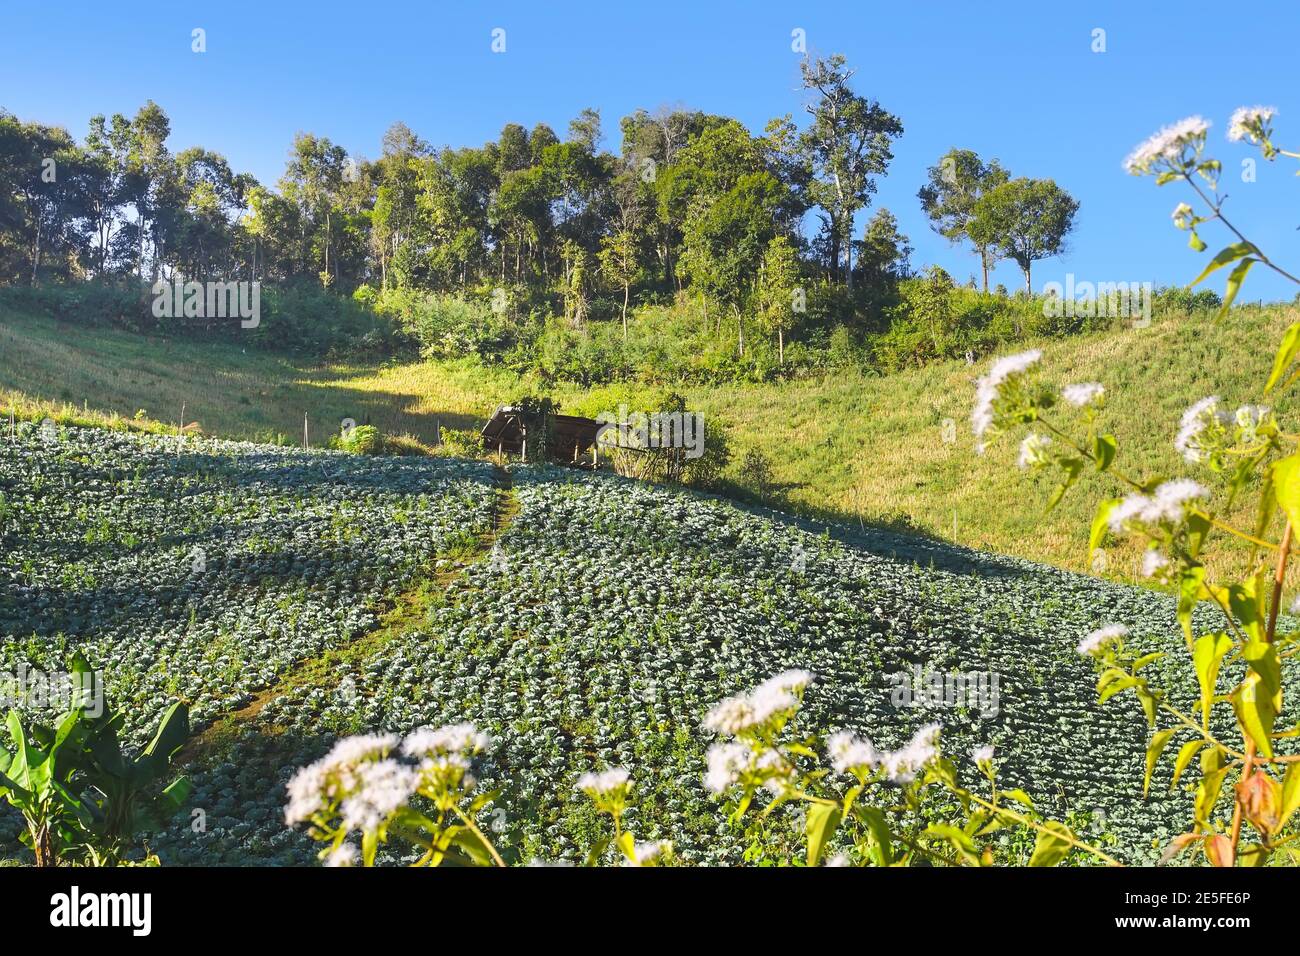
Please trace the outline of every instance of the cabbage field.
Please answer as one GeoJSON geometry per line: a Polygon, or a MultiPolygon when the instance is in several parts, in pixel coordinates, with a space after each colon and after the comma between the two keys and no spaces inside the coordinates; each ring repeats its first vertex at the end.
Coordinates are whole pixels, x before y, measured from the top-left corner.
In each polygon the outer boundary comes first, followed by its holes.
{"type": "MultiPolygon", "coordinates": [[[[930,720],[943,723],[943,748],[968,770],[971,747],[996,744],[1003,785],[1024,787],[1047,814],[1067,818],[1129,862],[1150,861],[1179,829],[1190,795],[1169,792],[1169,767],[1158,770],[1147,800],[1140,794],[1147,728],[1135,703],[1096,704],[1092,666],[1075,651],[1083,634],[1110,621],[1125,621],[1140,644],[1181,646],[1171,598],[937,541],[866,530],[809,526],[777,512],[746,509],[725,500],[599,474],[517,464],[508,479],[484,463],[435,458],[391,459],[236,443],[21,425],[0,444],[0,671],[61,668],[74,647],[99,668],[140,733],[172,698],[190,701],[196,730],[226,719],[219,740],[209,732],[185,769],[195,783],[189,811],[147,841],[165,864],[311,864],[317,847],[282,823],[285,780],[343,735],[470,720],[497,740],[479,776],[503,793],[486,814],[499,848],[512,859],[581,859],[597,825],[589,802],[573,788],[579,774],[617,764],[631,768],[639,798],[627,821],[643,839],[670,838],[687,862],[730,863],[744,860],[747,842],[703,787],[705,738],[699,724],[711,704],[788,667],[817,675],[798,720],[807,727],[854,730],[889,748],[930,720]],[[998,676],[997,711],[938,703],[897,707],[890,675],[916,668],[940,672],[986,672],[998,676]],[[324,667],[303,667],[349,645],[366,649],[324,667]],[[393,606],[409,608],[400,626],[391,626],[393,606]]],[[[1195,692],[1176,658],[1156,665],[1191,699],[1195,692]]],[[[17,817],[0,815],[0,852],[16,852],[17,817]]]]}

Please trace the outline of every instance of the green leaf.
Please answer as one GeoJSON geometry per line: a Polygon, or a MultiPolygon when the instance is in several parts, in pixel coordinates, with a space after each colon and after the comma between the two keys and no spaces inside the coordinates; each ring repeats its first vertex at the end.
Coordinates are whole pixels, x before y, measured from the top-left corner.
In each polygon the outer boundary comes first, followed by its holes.
{"type": "Polygon", "coordinates": [[[1192,760],[1202,747],[1208,742],[1202,738],[1197,738],[1185,743],[1180,749],[1175,761],[1174,771],[1170,787],[1171,791],[1176,787],[1179,780],[1192,760]]]}
{"type": "Polygon", "coordinates": [[[1032,810],[1033,804],[1031,797],[1022,789],[1018,788],[1006,791],[1002,791],[1002,796],[1014,800],[1032,810]]]}
{"type": "Polygon", "coordinates": [[[1184,569],[1180,577],[1177,610],[1177,616],[1190,647],[1193,640],[1191,615],[1197,603],[1208,595],[1203,585],[1205,574],[1204,566],[1194,565],[1184,569]]]}
{"type": "Polygon", "coordinates": [[[1077,457],[1060,459],[1060,464],[1065,473],[1065,477],[1053,492],[1044,511],[1049,513],[1057,506],[1071,486],[1075,483],[1081,472],[1085,461],[1077,457]]]}
{"type": "Polygon", "coordinates": [[[451,842],[468,856],[473,863],[479,866],[491,866],[493,861],[482,840],[470,830],[464,829],[457,833],[453,838],[451,842]]]}
{"type": "Polygon", "coordinates": [[[1300,454],[1293,454],[1274,463],[1272,467],[1273,486],[1275,499],[1295,528],[1300,528],[1300,454]]]}
{"type": "Polygon", "coordinates": [[[1204,771],[1201,782],[1198,786],[1195,803],[1195,818],[1198,823],[1208,826],[1214,807],[1218,800],[1224,778],[1229,768],[1222,767],[1218,769],[1204,771]]]}
{"type": "Polygon", "coordinates": [[[1189,288],[1198,284],[1211,274],[1219,269],[1248,255],[1259,254],[1259,250],[1251,243],[1243,241],[1230,245],[1219,252],[1198,276],[1189,284],[1189,288]]]}
{"type": "Polygon", "coordinates": [[[1226,634],[1206,634],[1195,640],[1193,651],[1193,660],[1201,692],[1200,700],[1201,704],[1203,726],[1208,727],[1210,713],[1216,691],[1218,675],[1223,658],[1234,646],[1232,639],[1226,634]]]}
{"type": "Polygon", "coordinates": [[[808,807],[806,828],[808,840],[807,863],[809,867],[817,865],[830,838],[838,826],[841,818],[840,808],[837,804],[813,803],[808,807]]]}
{"type": "Polygon", "coordinates": [[[1273,696],[1263,682],[1258,672],[1251,671],[1232,696],[1232,702],[1242,727],[1254,742],[1259,753],[1270,760],[1273,755],[1271,736],[1274,721],[1277,715],[1273,696]]]}
{"type": "Polygon", "coordinates": [[[1300,321],[1291,325],[1285,332],[1274,360],[1273,367],[1264,389],[1266,393],[1272,389],[1300,352],[1300,321]]]}
{"type": "Polygon", "coordinates": [[[892,835],[884,814],[880,808],[871,806],[861,806],[858,812],[865,821],[873,839],[871,852],[877,865],[888,866],[893,862],[892,835]]]}
{"type": "Polygon", "coordinates": [[[1058,821],[1046,821],[1044,830],[1039,832],[1033,853],[1028,865],[1032,867],[1047,867],[1054,866],[1062,860],[1069,852],[1071,845],[1066,839],[1075,836],[1068,827],[1058,821]]]}
{"type": "Polygon", "coordinates": [[[1197,252],[1202,252],[1207,248],[1206,243],[1202,240],[1194,229],[1190,230],[1189,243],[1190,248],[1197,252]]]}
{"type": "Polygon", "coordinates": [[[1274,705],[1279,713],[1281,709],[1281,663],[1275,647],[1262,640],[1254,640],[1247,643],[1242,649],[1242,656],[1253,670],[1258,674],[1267,692],[1275,696],[1274,705]]]}
{"type": "Polygon", "coordinates": [[[178,811],[182,807],[192,791],[192,784],[188,777],[181,777],[169,785],[162,791],[161,800],[164,811],[170,815],[178,811]]]}
{"type": "Polygon", "coordinates": [[[1108,527],[1109,517],[1114,508],[1120,503],[1120,499],[1110,498],[1100,502],[1095,513],[1090,530],[1089,539],[1089,551],[1088,555],[1090,563],[1104,539],[1108,527]]]}
{"type": "Polygon", "coordinates": [[[1103,434],[1095,437],[1093,450],[1096,461],[1096,469],[1100,472],[1107,470],[1114,460],[1117,450],[1117,440],[1113,434],[1103,434]]]}
{"type": "Polygon", "coordinates": [[[1282,791],[1279,814],[1279,830],[1285,825],[1288,819],[1300,806],[1300,763],[1293,762],[1288,764],[1282,783],[1282,791]]]}
{"type": "Polygon", "coordinates": [[[1144,798],[1148,795],[1150,781],[1159,758],[1177,728],[1169,728],[1152,734],[1146,753],[1143,793],[1144,798]]]}
{"type": "Polygon", "coordinates": [[[1245,258],[1233,270],[1227,282],[1223,302],[1219,312],[1216,317],[1216,321],[1226,316],[1239,291],[1242,282],[1252,266],[1260,260],[1253,258],[1245,258]]]}
{"type": "Polygon", "coordinates": [[[931,823],[926,827],[926,832],[950,843],[967,862],[973,865],[979,865],[980,861],[978,848],[969,835],[962,830],[950,824],[942,823],[931,823]]]}

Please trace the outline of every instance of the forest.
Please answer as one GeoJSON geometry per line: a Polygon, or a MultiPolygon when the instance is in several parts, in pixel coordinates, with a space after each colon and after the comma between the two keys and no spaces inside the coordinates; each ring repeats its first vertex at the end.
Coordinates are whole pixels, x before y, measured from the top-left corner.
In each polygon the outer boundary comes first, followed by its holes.
{"type": "Polygon", "coordinates": [[[763,379],[838,360],[894,366],[987,349],[1006,339],[1083,324],[1046,319],[1033,300],[1033,263],[1063,251],[1079,204],[1052,180],[1020,177],[967,149],[954,148],[929,167],[917,198],[936,232],[970,249],[974,268],[966,287],[940,268],[913,269],[910,243],[888,208],[870,208],[905,126],[900,118],[856,88],[844,56],[804,59],[801,103],[754,134],[736,119],[675,106],[638,110],[620,119],[614,135],[597,109],[582,110],[562,136],[549,126],[510,123],[483,146],[435,146],[400,121],[386,131],[378,159],[353,156],[323,135],[297,133],[282,175],[273,187],[234,170],[220,153],[202,146],[170,149],[170,119],[152,100],[133,115],[92,116],[83,143],[62,129],[0,115],[0,281],[11,301],[36,298],[55,314],[149,327],[148,298],[166,283],[246,280],[266,287],[270,325],[255,337],[282,349],[394,352],[411,345],[428,357],[476,356],[583,382],[624,378],[763,379]],[[1017,262],[1026,280],[1024,293],[988,288],[989,269],[1002,259],[1017,262]]]}

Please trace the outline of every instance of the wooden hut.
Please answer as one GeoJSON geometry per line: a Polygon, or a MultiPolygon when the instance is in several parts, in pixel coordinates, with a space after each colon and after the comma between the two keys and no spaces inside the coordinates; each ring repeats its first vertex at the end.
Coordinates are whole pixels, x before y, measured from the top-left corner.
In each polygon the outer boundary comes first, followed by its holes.
{"type": "Polygon", "coordinates": [[[602,425],[595,420],[576,416],[550,414],[544,423],[530,422],[518,406],[502,406],[497,409],[481,431],[485,449],[529,459],[530,426],[532,431],[533,457],[537,457],[537,444],[542,441],[546,446],[546,455],[550,460],[570,463],[585,462],[589,450],[593,466],[597,459],[596,439],[602,425]]]}

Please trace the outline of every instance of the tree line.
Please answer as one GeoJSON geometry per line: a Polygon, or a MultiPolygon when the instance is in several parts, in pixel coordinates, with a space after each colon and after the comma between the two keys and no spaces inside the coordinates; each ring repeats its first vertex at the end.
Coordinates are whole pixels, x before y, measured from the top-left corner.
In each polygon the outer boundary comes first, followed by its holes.
{"type": "MultiPolygon", "coordinates": [[[[133,115],[94,116],[81,144],[63,130],[0,114],[0,282],[11,284],[84,279],[239,279],[308,284],[337,292],[402,289],[476,297],[516,309],[544,308],[582,329],[598,300],[612,307],[626,337],[629,309],[638,303],[669,302],[688,291],[705,303],[719,334],[731,322],[738,353],[746,354],[746,320],[774,338],[783,357],[787,335],[800,321],[809,284],[837,287],[850,305],[874,300],[910,274],[910,244],[891,212],[881,207],[855,235],[857,215],[870,205],[904,129],[900,118],[857,90],[842,55],[802,61],[803,115],[773,118],[757,136],[733,118],[680,108],[640,109],[618,122],[618,151],[603,148],[607,137],[599,111],[582,110],[562,136],[546,125],[507,124],[496,139],[479,147],[434,147],[401,122],[386,131],[378,159],[355,158],[329,139],[306,132],[295,137],[283,175],[273,189],[233,170],[222,155],[198,146],[171,153],[169,117],[152,101],[133,115]]],[[[1060,251],[1078,204],[1050,180],[1013,179],[998,163],[955,148],[930,169],[918,199],[937,232],[976,251],[984,274],[1002,257],[1018,262],[1028,283],[1033,262],[1060,251]]]]}

